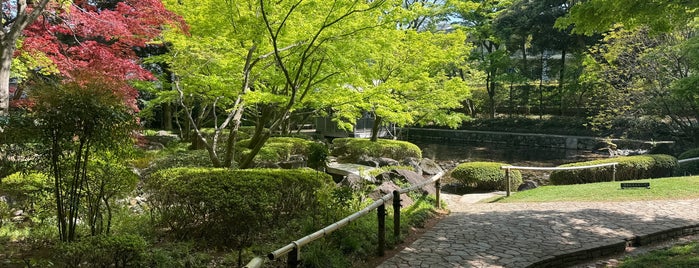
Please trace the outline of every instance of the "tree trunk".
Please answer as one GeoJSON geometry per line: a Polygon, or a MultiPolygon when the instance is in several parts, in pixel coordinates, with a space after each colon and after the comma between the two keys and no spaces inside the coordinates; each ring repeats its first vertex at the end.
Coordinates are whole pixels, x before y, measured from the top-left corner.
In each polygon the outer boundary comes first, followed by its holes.
{"type": "Polygon", "coordinates": [[[496,114],[496,105],[495,96],[497,83],[495,81],[495,72],[488,72],[486,82],[487,80],[487,86],[486,84],[488,94],[490,107],[489,116],[491,118],[495,118],[496,114]]]}
{"type": "Polygon", "coordinates": [[[559,113],[562,117],[564,114],[564,107],[563,88],[564,82],[565,68],[566,54],[566,50],[565,46],[562,50],[561,63],[560,67],[559,82],[558,88],[559,94],[559,113]]]}
{"type": "Polygon", "coordinates": [[[171,103],[167,102],[163,104],[163,111],[162,124],[162,128],[169,131],[173,129],[173,123],[172,118],[173,116],[172,111],[172,107],[171,103]]]}
{"type": "Polygon", "coordinates": [[[539,93],[539,119],[543,119],[543,89],[544,69],[544,51],[541,52],[540,61],[540,74],[539,93]]]}
{"type": "Polygon", "coordinates": [[[9,115],[9,105],[10,97],[9,93],[12,57],[14,52],[14,44],[8,44],[5,42],[2,43],[3,47],[0,51],[0,116],[5,116],[9,115]]]}
{"type": "Polygon", "coordinates": [[[382,117],[377,115],[372,126],[371,139],[369,139],[373,142],[375,142],[378,140],[378,136],[379,132],[383,119],[382,117]]]}
{"type": "MultiPolygon", "coordinates": [[[[526,85],[526,81],[530,78],[528,74],[529,74],[529,68],[527,59],[526,46],[526,39],[523,35],[521,43],[522,59],[522,70],[521,72],[524,78],[526,85]]],[[[523,106],[528,107],[529,105],[529,97],[530,93],[528,84],[523,89],[523,106]]]]}

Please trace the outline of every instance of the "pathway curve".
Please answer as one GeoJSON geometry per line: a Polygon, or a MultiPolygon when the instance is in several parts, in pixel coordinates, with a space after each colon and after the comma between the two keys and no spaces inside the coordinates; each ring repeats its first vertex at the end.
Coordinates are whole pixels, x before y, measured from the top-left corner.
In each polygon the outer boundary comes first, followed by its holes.
{"type": "Polygon", "coordinates": [[[474,199],[447,196],[451,214],[408,247],[379,266],[385,268],[396,267],[564,267],[580,261],[623,251],[627,244],[641,245],[679,235],[699,232],[699,199],[625,202],[583,202],[529,203],[468,203],[474,199]]]}

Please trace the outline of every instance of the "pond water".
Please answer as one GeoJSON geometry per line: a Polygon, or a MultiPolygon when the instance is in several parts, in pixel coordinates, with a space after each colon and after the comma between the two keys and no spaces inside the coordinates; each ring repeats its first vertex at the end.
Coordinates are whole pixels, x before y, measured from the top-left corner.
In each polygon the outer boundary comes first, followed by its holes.
{"type": "Polygon", "coordinates": [[[478,161],[499,162],[522,166],[540,166],[544,167],[555,166],[567,163],[584,161],[596,159],[604,156],[588,151],[538,147],[510,146],[501,144],[487,143],[466,143],[442,142],[414,140],[408,140],[421,148],[423,152],[423,156],[434,160],[438,162],[444,162],[451,161],[455,162],[478,161]]]}

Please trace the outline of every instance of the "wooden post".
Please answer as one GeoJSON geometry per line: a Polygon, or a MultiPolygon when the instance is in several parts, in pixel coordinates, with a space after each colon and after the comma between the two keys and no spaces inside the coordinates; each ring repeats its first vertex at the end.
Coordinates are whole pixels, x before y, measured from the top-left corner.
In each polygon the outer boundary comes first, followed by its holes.
{"type": "Polygon", "coordinates": [[[300,250],[298,246],[295,246],[291,252],[290,251],[287,257],[287,267],[290,268],[297,268],[300,263],[299,258],[300,254],[299,250],[300,250]]]}
{"type": "Polygon", "coordinates": [[[394,189],[393,194],[393,200],[394,222],[393,221],[394,234],[393,232],[395,242],[396,241],[400,241],[400,233],[401,207],[400,192],[394,189]]]}
{"type": "Polygon", "coordinates": [[[378,222],[378,242],[377,255],[380,256],[384,256],[385,252],[385,218],[386,214],[385,209],[385,204],[381,204],[378,208],[377,210],[378,222]]]}
{"type": "Polygon", "coordinates": [[[612,174],[612,181],[615,181],[616,177],[616,170],[617,172],[616,164],[613,165],[612,174]]]}
{"type": "Polygon", "coordinates": [[[435,195],[436,201],[435,207],[439,209],[441,209],[440,193],[441,191],[441,178],[440,178],[435,181],[435,188],[436,190],[435,195]]]}
{"type": "Polygon", "coordinates": [[[511,181],[510,168],[507,168],[506,171],[506,195],[508,198],[511,194],[511,181]]]}

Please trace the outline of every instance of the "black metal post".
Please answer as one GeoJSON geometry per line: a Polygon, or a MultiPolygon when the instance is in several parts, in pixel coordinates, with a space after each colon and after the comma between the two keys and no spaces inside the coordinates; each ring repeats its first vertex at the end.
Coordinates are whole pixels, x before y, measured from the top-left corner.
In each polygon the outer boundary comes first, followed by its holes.
{"type": "Polygon", "coordinates": [[[439,209],[441,209],[441,202],[440,198],[441,186],[441,178],[440,178],[435,181],[435,191],[436,189],[435,196],[436,200],[435,207],[439,209]]]}
{"type": "Polygon", "coordinates": [[[380,256],[384,256],[385,252],[385,238],[386,234],[385,229],[385,219],[386,213],[385,204],[381,204],[378,208],[377,210],[378,222],[378,242],[377,255],[380,256]]]}
{"type": "Polygon", "coordinates": [[[394,234],[393,232],[395,242],[396,241],[400,241],[400,233],[401,207],[400,192],[396,190],[394,191],[393,192],[393,201],[392,206],[393,204],[394,218],[393,226],[394,230],[394,234]]]}
{"type": "Polygon", "coordinates": [[[510,168],[507,168],[506,171],[506,196],[509,197],[511,193],[511,181],[510,168]]]}
{"type": "Polygon", "coordinates": [[[287,267],[292,268],[297,268],[300,263],[299,258],[299,247],[297,246],[296,248],[295,246],[291,252],[290,251],[287,257],[287,267]]]}

